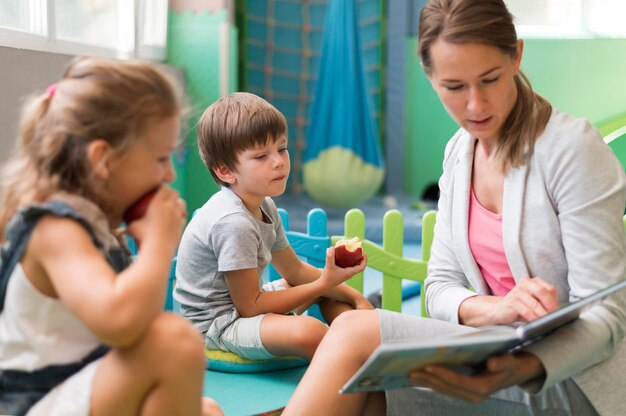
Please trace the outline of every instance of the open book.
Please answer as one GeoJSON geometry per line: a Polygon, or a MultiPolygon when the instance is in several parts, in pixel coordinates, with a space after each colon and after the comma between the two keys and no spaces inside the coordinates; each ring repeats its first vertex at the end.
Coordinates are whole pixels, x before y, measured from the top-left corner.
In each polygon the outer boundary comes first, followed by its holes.
{"type": "Polygon", "coordinates": [[[626,280],[624,280],[577,301],[563,306],[554,311],[535,320],[518,326],[499,325],[480,328],[475,331],[423,340],[383,344],[378,347],[356,373],[341,389],[340,393],[349,393],[385,390],[412,386],[407,377],[408,370],[421,368],[428,364],[443,364],[463,373],[472,373],[481,367],[489,356],[513,350],[534,342],[558,328],[568,324],[575,320],[585,308],[626,287],[626,280]]]}

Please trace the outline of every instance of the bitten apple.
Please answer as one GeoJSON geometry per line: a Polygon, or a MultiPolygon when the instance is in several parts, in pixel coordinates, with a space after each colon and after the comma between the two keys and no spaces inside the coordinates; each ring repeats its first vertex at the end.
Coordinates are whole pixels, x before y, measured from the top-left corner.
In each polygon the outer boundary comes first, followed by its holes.
{"type": "Polygon", "coordinates": [[[144,216],[151,201],[158,189],[158,188],[152,190],[145,194],[141,197],[126,210],[123,217],[124,223],[128,224],[143,217],[144,216]]]}
{"type": "Polygon", "coordinates": [[[359,263],[363,257],[362,246],[361,240],[357,237],[350,239],[340,239],[335,245],[335,264],[340,267],[352,267],[359,263]]]}

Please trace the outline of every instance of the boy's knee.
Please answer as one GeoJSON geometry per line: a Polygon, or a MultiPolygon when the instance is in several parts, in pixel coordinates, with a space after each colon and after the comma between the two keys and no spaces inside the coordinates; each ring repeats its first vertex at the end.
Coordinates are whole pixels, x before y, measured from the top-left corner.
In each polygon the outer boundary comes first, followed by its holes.
{"type": "Polygon", "coordinates": [[[299,325],[296,330],[292,332],[293,342],[301,347],[302,349],[312,351],[313,353],[329,329],[324,323],[315,318],[309,318],[304,325],[299,325]]]}

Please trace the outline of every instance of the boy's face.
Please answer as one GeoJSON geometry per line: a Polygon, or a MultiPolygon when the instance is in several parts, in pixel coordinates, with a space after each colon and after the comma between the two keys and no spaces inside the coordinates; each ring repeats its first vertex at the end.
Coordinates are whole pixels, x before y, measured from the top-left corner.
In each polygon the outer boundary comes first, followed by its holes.
{"type": "Polygon", "coordinates": [[[270,137],[265,144],[246,149],[237,155],[236,169],[232,171],[225,167],[219,168],[215,170],[219,177],[232,188],[242,200],[248,204],[260,204],[266,196],[275,197],[281,195],[285,191],[290,169],[290,160],[287,148],[287,138],[283,134],[274,141],[270,137]]]}

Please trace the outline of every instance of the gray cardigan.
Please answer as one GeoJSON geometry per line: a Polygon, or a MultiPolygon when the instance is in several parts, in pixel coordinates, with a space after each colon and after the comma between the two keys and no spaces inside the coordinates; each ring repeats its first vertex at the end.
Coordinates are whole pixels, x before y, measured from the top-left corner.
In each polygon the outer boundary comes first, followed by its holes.
{"type": "MultiPolygon", "coordinates": [[[[561,303],[576,300],[625,278],[626,262],[626,242],[622,217],[626,200],[626,181],[623,168],[595,129],[584,120],[554,110],[545,130],[538,139],[527,164],[509,171],[504,180],[503,203],[503,241],[505,253],[515,281],[528,277],[541,277],[555,286],[561,303]]],[[[626,328],[626,296],[622,292],[585,312],[578,321],[526,349],[541,359],[547,373],[544,383],[530,383],[524,387],[531,392],[540,392],[569,377],[574,379],[601,414],[617,414],[626,393],[626,342],[622,342],[626,328]]],[[[439,183],[441,192],[428,275],[425,285],[427,308],[432,317],[458,323],[458,309],[462,301],[474,295],[490,293],[470,251],[468,240],[468,211],[473,155],[475,142],[466,131],[460,129],[447,145],[443,167],[444,171],[439,183]]]]}

